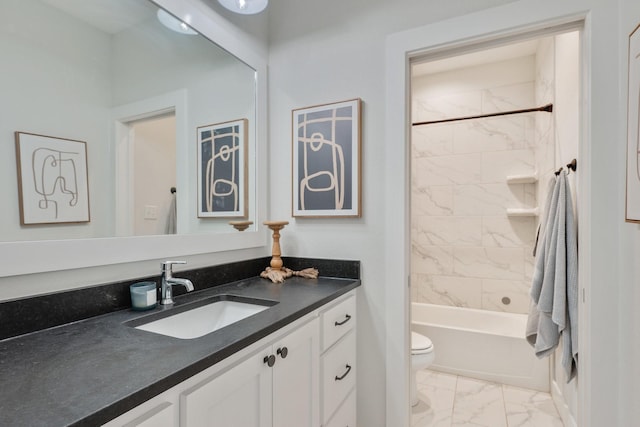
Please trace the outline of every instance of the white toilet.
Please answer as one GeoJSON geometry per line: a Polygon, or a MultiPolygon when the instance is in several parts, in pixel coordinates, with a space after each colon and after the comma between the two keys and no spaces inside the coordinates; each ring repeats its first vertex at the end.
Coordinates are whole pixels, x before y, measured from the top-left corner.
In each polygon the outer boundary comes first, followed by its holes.
{"type": "Polygon", "coordinates": [[[431,365],[434,361],[435,355],[433,344],[429,338],[427,337],[412,331],[411,334],[411,361],[412,365],[411,380],[411,390],[410,394],[411,398],[411,405],[414,406],[418,404],[417,389],[416,379],[417,371],[424,369],[431,365]]]}

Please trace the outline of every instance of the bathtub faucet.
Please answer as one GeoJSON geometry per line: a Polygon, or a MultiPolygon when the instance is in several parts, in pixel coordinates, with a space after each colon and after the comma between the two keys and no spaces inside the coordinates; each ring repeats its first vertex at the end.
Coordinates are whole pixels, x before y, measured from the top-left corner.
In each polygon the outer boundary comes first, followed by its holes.
{"type": "Polygon", "coordinates": [[[188,292],[194,291],[194,287],[191,281],[186,279],[172,277],[172,264],[186,264],[186,261],[165,261],[161,263],[161,296],[160,305],[170,305],[174,303],[172,296],[172,286],[177,285],[181,285],[185,287],[188,292]]]}

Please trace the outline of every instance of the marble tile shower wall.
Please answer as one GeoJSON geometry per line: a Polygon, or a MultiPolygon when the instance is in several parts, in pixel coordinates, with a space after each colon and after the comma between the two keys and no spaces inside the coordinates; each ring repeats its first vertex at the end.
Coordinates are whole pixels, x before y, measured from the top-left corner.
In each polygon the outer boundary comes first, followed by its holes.
{"type": "MultiPolygon", "coordinates": [[[[547,197],[548,181],[554,178],[556,149],[555,142],[555,129],[553,115],[541,112],[536,114],[535,126],[536,146],[536,164],[540,179],[537,191],[537,197],[541,202],[541,210],[547,197]]],[[[555,57],[554,53],[555,43],[553,36],[540,40],[536,57],[536,86],[535,91],[536,105],[545,105],[554,101],[555,97],[555,57]]]]}
{"type": "MultiPolygon", "coordinates": [[[[535,237],[537,217],[507,217],[506,208],[537,207],[537,184],[507,184],[506,176],[533,172],[536,168],[536,124],[535,113],[413,127],[412,139],[412,301],[521,313],[528,313],[528,295],[533,265],[532,248],[535,237]]],[[[536,86],[533,80],[437,97],[421,97],[419,92],[414,94],[414,119],[430,120],[532,107],[536,101],[536,86]]]]}

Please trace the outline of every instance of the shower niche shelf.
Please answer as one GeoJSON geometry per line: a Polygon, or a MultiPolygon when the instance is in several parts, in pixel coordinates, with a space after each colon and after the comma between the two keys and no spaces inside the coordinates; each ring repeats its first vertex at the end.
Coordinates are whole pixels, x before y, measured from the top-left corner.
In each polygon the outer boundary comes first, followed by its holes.
{"type": "Polygon", "coordinates": [[[507,216],[512,217],[530,217],[537,216],[539,215],[539,211],[538,207],[534,207],[536,208],[507,208],[507,216]]]}
{"type": "MultiPolygon", "coordinates": [[[[509,175],[505,178],[508,185],[523,184],[537,184],[538,180],[538,175],[536,171],[530,173],[515,175],[509,175]]],[[[508,217],[534,217],[539,215],[539,210],[537,206],[532,208],[507,208],[506,212],[508,217]]]]}
{"type": "Polygon", "coordinates": [[[510,175],[506,177],[507,184],[534,184],[538,182],[538,175],[536,171],[532,173],[519,175],[510,175]]]}

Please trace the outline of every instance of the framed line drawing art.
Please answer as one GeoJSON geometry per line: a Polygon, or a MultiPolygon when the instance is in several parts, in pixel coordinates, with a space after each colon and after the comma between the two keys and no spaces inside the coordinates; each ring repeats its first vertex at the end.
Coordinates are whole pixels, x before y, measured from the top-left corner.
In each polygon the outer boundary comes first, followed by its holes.
{"type": "Polygon", "coordinates": [[[197,138],[198,142],[197,159],[198,201],[198,218],[223,218],[236,217],[245,218],[247,214],[247,118],[232,121],[197,127],[197,138]]]}
{"type": "Polygon", "coordinates": [[[626,183],[626,207],[625,220],[628,222],[640,223],[640,25],[630,34],[629,39],[628,76],[628,106],[627,129],[627,160],[626,183]]]}
{"type": "Polygon", "coordinates": [[[20,217],[21,225],[72,223],[90,222],[90,217],[86,142],[16,131],[15,137],[20,217]]]}
{"type": "Polygon", "coordinates": [[[345,101],[292,110],[292,216],[297,217],[361,217],[361,99],[354,99],[345,101]]]}

